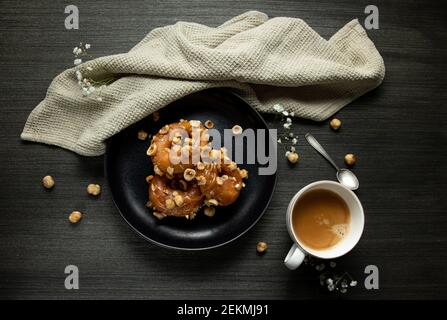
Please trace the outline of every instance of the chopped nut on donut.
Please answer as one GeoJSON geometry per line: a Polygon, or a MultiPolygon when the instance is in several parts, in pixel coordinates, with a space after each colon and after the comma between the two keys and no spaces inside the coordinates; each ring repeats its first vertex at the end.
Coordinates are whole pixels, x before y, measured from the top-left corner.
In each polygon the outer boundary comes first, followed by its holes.
{"type": "Polygon", "coordinates": [[[232,161],[232,163],[231,161],[228,165],[228,169],[231,171],[233,171],[237,169],[237,165],[236,163],[232,161]]]}
{"type": "Polygon", "coordinates": [[[182,196],[180,195],[176,195],[174,199],[175,204],[179,207],[183,205],[184,201],[182,196]]]}
{"type": "Polygon", "coordinates": [[[206,183],[206,178],[202,176],[199,176],[196,178],[198,183],[197,183],[199,186],[207,184],[206,183]]]}
{"type": "Polygon", "coordinates": [[[235,185],[236,190],[241,190],[242,188],[241,183],[240,185],[239,183],[235,185]]]}
{"type": "Polygon", "coordinates": [[[210,120],[206,120],[204,124],[206,128],[210,129],[214,127],[214,123],[210,120]]]}
{"type": "Polygon", "coordinates": [[[200,170],[204,170],[205,168],[205,164],[201,162],[198,162],[197,165],[197,169],[200,170]]]}
{"type": "Polygon", "coordinates": [[[138,139],[143,141],[147,139],[148,137],[148,133],[143,130],[139,130],[138,133],[137,138],[138,136],[138,139]]]}
{"type": "Polygon", "coordinates": [[[195,178],[196,174],[196,171],[193,169],[189,169],[189,168],[184,171],[184,179],[187,181],[191,181],[195,178]]]}
{"type": "Polygon", "coordinates": [[[171,199],[166,199],[165,204],[167,209],[173,209],[175,206],[175,202],[171,199]]]}
{"type": "Polygon", "coordinates": [[[158,176],[163,176],[163,172],[161,171],[157,165],[154,165],[154,170],[155,174],[160,175],[158,176]]]}
{"type": "Polygon", "coordinates": [[[217,200],[215,199],[207,199],[204,201],[206,206],[218,206],[219,204],[217,200]]]}
{"type": "Polygon", "coordinates": [[[241,134],[243,130],[241,126],[239,125],[235,125],[234,127],[233,125],[232,131],[234,135],[237,135],[241,134]]]}
{"type": "Polygon", "coordinates": [[[216,211],[214,207],[210,207],[208,206],[204,208],[204,214],[209,217],[213,217],[215,215],[215,211],[216,211]]]}
{"type": "Polygon", "coordinates": [[[169,131],[169,125],[166,125],[160,129],[159,132],[159,133],[163,135],[168,133],[169,131]]]}
{"type": "Polygon", "coordinates": [[[160,220],[166,217],[166,215],[162,213],[157,212],[153,212],[153,215],[160,220]]]}
{"type": "Polygon", "coordinates": [[[216,181],[218,185],[223,185],[224,179],[221,178],[223,177],[216,177],[216,181]]]}
{"type": "Polygon", "coordinates": [[[166,170],[169,175],[173,175],[174,173],[174,168],[172,167],[168,167],[166,170]]]}
{"type": "Polygon", "coordinates": [[[157,150],[157,145],[155,144],[151,144],[147,151],[147,155],[150,156],[154,156],[157,150]]]}
{"type": "Polygon", "coordinates": [[[198,120],[190,120],[189,122],[192,127],[195,128],[199,128],[201,124],[202,123],[198,120]]]}
{"type": "Polygon", "coordinates": [[[244,169],[240,170],[240,172],[241,178],[246,179],[248,178],[248,171],[245,169],[244,169]]]}

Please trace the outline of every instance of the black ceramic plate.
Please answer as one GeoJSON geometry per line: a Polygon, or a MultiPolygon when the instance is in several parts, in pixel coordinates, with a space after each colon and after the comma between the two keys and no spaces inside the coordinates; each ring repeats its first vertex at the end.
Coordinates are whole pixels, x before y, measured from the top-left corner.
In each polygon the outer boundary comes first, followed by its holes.
{"type": "MultiPolygon", "coordinates": [[[[148,185],[144,178],[148,175],[153,174],[153,166],[149,158],[145,153],[151,141],[141,141],[137,139],[137,131],[143,129],[151,134],[156,133],[163,125],[177,121],[181,118],[191,120],[195,119],[203,121],[212,120],[219,131],[239,124],[242,128],[267,129],[266,124],[260,115],[249,105],[239,97],[223,89],[210,89],[193,94],[179,100],[160,110],[160,120],[154,122],[150,117],[130,127],[111,138],[108,143],[105,159],[105,166],[106,174],[116,206],[124,219],[139,235],[146,239],[162,246],[179,249],[194,250],[213,248],[227,243],[237,238],[251,228],[260,218],[266,209],[272,196],[277,175],[258,175],[259,163],[251,164],[242,164],[238,166],[248,170],[249,178],[237,201],[228,207],[218,207],[215,216],[211,218],[204,216],[201,212],[192,220],[169,217],[159,221],[152,215],[152,211],[145,206],[148,199],[148,185]]],[[[267,135],[267,143],[273,143],[271,137],[267,135]]]]}

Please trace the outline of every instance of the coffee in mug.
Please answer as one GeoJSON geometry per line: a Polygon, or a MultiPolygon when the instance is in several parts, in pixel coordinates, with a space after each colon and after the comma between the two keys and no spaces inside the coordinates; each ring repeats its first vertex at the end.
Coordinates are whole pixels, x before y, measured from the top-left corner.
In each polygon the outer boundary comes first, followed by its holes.
{"type": "Polygon", "coordinates": [[[350,217],[350,213],[347,203],[338,195],[332,191],[324,189],[315,189],[307,192],[300,197],[295,204],[292,214],[292,225],[294,232],[302,243],[308,247],[317,250],[322,250],[327,249],[335,245],[349,232],[350,217]]]}

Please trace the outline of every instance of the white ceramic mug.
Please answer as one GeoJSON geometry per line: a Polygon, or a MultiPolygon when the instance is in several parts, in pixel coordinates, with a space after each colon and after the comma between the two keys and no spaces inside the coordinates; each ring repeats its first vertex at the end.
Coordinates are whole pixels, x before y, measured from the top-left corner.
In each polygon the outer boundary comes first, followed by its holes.
{"type": "Polygon", "coordinates": [[[364,212],[360,201],[355,193],[345,187],[337,182],[324,180],[312,183],[302,188],[292,199],[289,204],[286,215],[286,221],[289,234],[294,243],[285,258],[284,262],[287,267],[292,270],[296,269],[303,261],[306,254],[325,259],[331,259],[339,257],[349,252],[358,242],[362,234],[364,226],[364,212]],[[331,191],[340,196],[346,203],[349,209],[351,218],[347,234],[335,245],[326,249],[321,250],[317,250],[310,248],[301,242],[295,233],[292,226],[292,214],[296,203],[301,196],[307,192],[316,189],[323,189],[331,191]]]}

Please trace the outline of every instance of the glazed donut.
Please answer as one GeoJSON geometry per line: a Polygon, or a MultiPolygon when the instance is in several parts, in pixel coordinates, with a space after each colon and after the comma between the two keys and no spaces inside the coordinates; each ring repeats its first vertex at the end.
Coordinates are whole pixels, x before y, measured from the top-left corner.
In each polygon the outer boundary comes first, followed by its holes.
{"type": "Polygon", "coordinates": [[[189,121],[181,120],[179,122],[166,125],[160,129],[158,133],[153,138],[150,146],[147,151],[147,155],[151,156],[154,166],[154,170],[156,174],[161,176],[165,175],[171,179],[175,176],[182,175],[185,170],[194,168],[192,157],[193,148],[199,148],[209,145],[209,136],[206,129],[200,121],[194,120],[189,121]]]}
{"type": "Polygon", "coordinates": [[[235,202],[239,196],[241,190],[245,185],[242,180],[246,175],[246,170],[240,170],[234,162],[229,163],[214,164],[212,163],[198,165],[196,178],[201,191],[206,198],[205,205],[211,206],[227,206],[235,202]]]}
{"type": "Polygon", "coordinates": [[[150,179],[149,194],[149,203],[153,210],[153,215],[160,219],[161,219],[167,216],[184,217],[189,219],[193,219],[198,210],[202,207],[204,198],[197,184],[193,183],[188,183],[183,180],[170,180],[165,177],[155,175],[150,179]]]}

